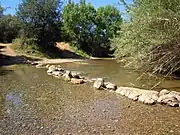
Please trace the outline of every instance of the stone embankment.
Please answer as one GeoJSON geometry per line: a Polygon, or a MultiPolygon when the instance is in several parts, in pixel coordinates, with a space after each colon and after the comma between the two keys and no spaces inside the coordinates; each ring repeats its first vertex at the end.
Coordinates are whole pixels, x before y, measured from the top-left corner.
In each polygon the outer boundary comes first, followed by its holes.
{"type": "Polygon", "coordinates": [[[47,70],[47,74],[50,75],[54,76],[54,77],[63,79],[63,80],[71,82],[73,84],[79,84],[88,83],[93,84],[94,89],[101,90],[107,90],[111,92],[114,92],[121,95],[126,97],[134,101],[138,101],[147,104],[152,105],[157,103],[161,104],[165,104],[174,107],[180,107],[180,92],[173,91],[169,91],[165,89],[161,90],[160,92],[151,90],[147,90],[135,88],[127,87],[116,87],[118,86],[110,82],[105,82],[103,78],[90,79],[84,76],[81,76],[81,73],[74,71],[64,70],[66,69],[61,68],[61,66],[48,65],[46,66],[47,70]]]}

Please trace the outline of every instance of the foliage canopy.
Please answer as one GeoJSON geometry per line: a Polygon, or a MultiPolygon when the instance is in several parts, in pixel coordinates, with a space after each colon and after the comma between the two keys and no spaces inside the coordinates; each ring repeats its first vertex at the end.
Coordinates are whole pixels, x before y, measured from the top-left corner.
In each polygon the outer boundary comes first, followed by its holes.
{"type": "Polygon", "coordinates": [[[116,35],[118,30],[120,29],[119,25],[122,23],[122,19],[119,10],[113,6],[107,5],[109,6],[102,7],[98,7],[100,8],[96,9],[89,3],[84,2],[86,1],[80,1],[80,3],[75,3],[71,1],[69,1],[65,6],[63,12],[63,29],[67,36],[80,48],[86,52],[92,55],[99,56],[107,56],[109,52],[110,53],[109,49],[110,49],[109,39],[116,35]]]}
{"type": "Polygon", "coordinates": [[[16,38],[18,36],[18,32],[20,28],[20,24],[18,18],[15,16],[9,15],[11,14],[5,15],[4,14],[5,8],[0,5],[0,42],[12,42],[12,40],[16,38]]]}
{"type": "Polygon", "coordinates": [[[141,62],[142,66],[146,68],[155,72],[172,73],[178,70],[180,61],[179,62],[180,56],[179,54],[180,40],[180,0],[157,0],[156,2],[151,0],[135,0],[133,5],[128,5],[128,14],[130,17],[129,21],[125,21],[121,26],[120,36],[114,39],[112,43],[112,47],[117,49],[115,53],[118,58],[121,58],[125,56],[136,58],[136,61],[141,62]]]}
{"type": "Polygon", "coordinates": [[[50,47],[54,45],[53,42],[55,41],[56,37],[56,33],[58,29],[58,24],[60,20],[61,11],[62,7],[62,4],[60,0],[23,0],[21,4],[19,6],[17,12],[17,16],[21,22],[22,24],[22,29],[23,31],[21,36],[27,37],[28,38],[32,38],[36,39],[38,45],[41,47],[45,48],[50,47]]]}

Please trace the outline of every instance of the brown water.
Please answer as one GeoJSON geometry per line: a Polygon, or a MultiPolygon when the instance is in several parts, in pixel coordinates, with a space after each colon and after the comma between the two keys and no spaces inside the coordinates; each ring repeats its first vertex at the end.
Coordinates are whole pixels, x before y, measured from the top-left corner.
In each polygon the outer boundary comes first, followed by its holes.
{"type": "Polygon", "coordinates": [[[126,86],[143,88],[148,89],[154,88],[154,89],[159,91],[160,90],[166,88],[166,89],[180,91],[180,80],[178,80],[171,78],[166,78],[164,81],[164,78],[155,76],[156,75],[148,74],[144,74],[140,72],[133,70],[123,68],[123,66],[115,61],[116,60],[87,60],[89,61],[82,62],[70,63],[62,64],[62,67],[68,69],[82,72],[84,75],[90,77],[88,78],[92,78],[103,77],[107,81],[113,82],[119,86],[126,86]],[[155,88],[153,87],[156,86],[155,88]]]}
{"type": "MultiPolygon", "coordinates": [[[[71,84],[47,75],[45,69],[37,69],[31,66],[19,65],[1,69],[0,70],[0,135],[17,135],[21,134],[26,135],[40,135],[38,134],[47,135],[68,135],[72,134],[79,135],[118,135],[125,134],[123,135],[136,134],[150,134],[154,135],[157,134],[161,135],[165,134],[180,135],[180,109],[161,105],[156,105],[150,106],[135,102],[116,94],[105,91],[101,91],[93,90],[92,86],[87,84],[79,85],[73,85],[71,84]]],[[[91,61],[80,63],[63,64],[62,66],[67,68],[81,71],[85,75],[92,77],[103,77],[112,82],[125,86],[129,86],[133,85],[138,86],[150,87],[159,81],[158,77],[153,80],[154,77],[148,77],[145,79],[146,76],[142,77],[139,81],[135,81],[141,74],[133,71],[122,69],[124,68],[116,68],[121,66],[114,61],[105,60],[103,61],[99,61],[91,61]]],[[[159,88],[166,87],[179,89],[178,85],[179,81],[168,80],[159,86],[159,88]]]]}

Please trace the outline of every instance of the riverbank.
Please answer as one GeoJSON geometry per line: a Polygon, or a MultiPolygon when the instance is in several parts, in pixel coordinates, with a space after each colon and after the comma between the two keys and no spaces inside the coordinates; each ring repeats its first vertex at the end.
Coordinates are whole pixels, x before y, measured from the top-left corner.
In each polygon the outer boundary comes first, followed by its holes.
{"type": "Polygon", "coordinates": [[[37,65],[54,64],[62,63],[73,62],[82,61],[86,58],[78,58],[78,60],[75,56],[75,58],[69,58],[53,59],[49,59],[44,57],[40,57],[31,55],[25,54],[19,52],[15,53],[13,49],[11,49],[12,44],[0,44],[0,64],[1,66],[5,65],[18,64],[32,64],[37,65]]]}
{"type": "Polygon", "coordinates": [[[34,54],[30,55],[28,52],[33,52],[35,50],[30,49],[29,51],[27,48],[26,52],[23,51],[22,50],[22,49],[11,43],[9,44],[0,44],[0,53],[2,56],[0,57],[1,59],[1,65],[21,64],[28,64],[37,65],[37,67],[40,67],[44,65],[51,64],[56,64],[74,62],[88,60],[111,60],[116,58],[104,58],[92,57],[88,57],[82,53],[79,53],[82,54],[84,55],[80,56],[78,52],[77,54],[76,52],[77,50],[72,50],[68,43],[66,43],[60,42],[62,43],[57,43],[57,48],[62,51],[61,54],[64,57],[60,58],[53,59],[49,58],[46,58],[45,55],[40,54],[42,55],[34,54]],[[82,57],[85,56],[87,57],[82,57]]]}

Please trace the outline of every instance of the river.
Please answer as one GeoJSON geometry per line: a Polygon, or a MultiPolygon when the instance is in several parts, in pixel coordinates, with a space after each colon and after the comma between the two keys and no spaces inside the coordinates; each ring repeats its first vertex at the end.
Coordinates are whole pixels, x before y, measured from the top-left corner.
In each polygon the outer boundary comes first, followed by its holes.
{"type": "MultiPolygon", "coordinates": [[[[134,102],[126,98],[116,94],[100,90],[94,90],[91,85],[87,84],[77,85],[73,85],[60,79],[55,78],[51,76],[48,76],[45,69],[38,69],[34,67],[26,65],[12,65],[14,66],[5,67],[0,69],[0,134],[3,135],[40,135],[102,135],[142,135],[146,134],[159,135],[167,134],[178,135],[180,134],[180,109],[158,104],[152,106],[143,104],[138,102],[134,102]]],[[[120,86],[132,86],[146,88],[151,88],[161,80],[162,78],[146,74],[140,77],[143,74],[132,70],[128,70],[119,67],[121,66],[113,60],[93,60],[91,61],[87,61],[63,64],[62,67],[73,70],[82,72],[82,74],[91,78],[96,77],[102,77],[120,86]]],[[[180,81],[169,78],[154,89],[159,90],[166,88],[179,91],[180,85],[180,81]]]]}

